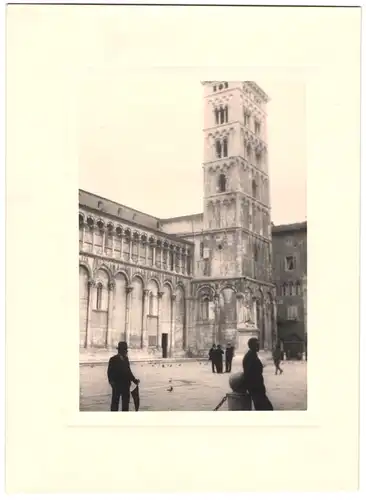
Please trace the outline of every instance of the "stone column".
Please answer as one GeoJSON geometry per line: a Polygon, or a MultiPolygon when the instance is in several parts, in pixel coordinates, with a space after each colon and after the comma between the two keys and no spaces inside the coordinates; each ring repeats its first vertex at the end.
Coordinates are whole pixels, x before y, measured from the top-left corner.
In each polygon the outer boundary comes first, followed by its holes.
{"type": "Polygon", "coordinates": [[[162,326],[162,320],[161,315],[162,309],[161,304],[162,306],[162,298],[164,294],[164,292],[158,292],[158,322],[157,343],[157,347],[159,347],[161,346],[162,326]]]}
{"type": "Polygon", "coordinates": [[[113,281],[108,284],[109,295],[108,296],[108,320],[107,327],[106,342],[106,346],[107,348],[111,346],[112,326],[113,319],[114,295],[115,284],[113,281]]]}
{"type": "Polygon", "coordinates": [[[167,265],[166,263],[166,267],[169,271],[171,268],[171,254],[170,249],[168,246],[166,253],[167,251],[166,255],[167,255],[166,261],[167,265]]]}
{"type": "Polygon", "coordinates": [[[181,259],[181,272],[182,274],[186,274],[186,249],[184,249],[182,250],[181,259]]]}
{"type": "Polygon", "coordinates": [[[272,330],[272,339],[271,339],[273,344],[276,344],[278,340],[277,325],[277,305],[276,300],[273,300],[272,303],[272,326],[271,324],[272,330]]]}
{"type": "Polygon", "coordinates": [[[171,330],[170,351],[170,357],[174,357],[175,345],[175,332],[176,312],[176,296],[174,293],[171,298],[172,299],[171,306],[171,330]]]}
{"type": "Polygon", "coordinates": [[[142,314],[142,330],[141,345],[141,349],[147,348],[148,344],[147,340],[147,316],[149,308],[149,289],[144,289],[143,292],[142,314]]]}
{"type": "Polygon", "coordinates": [[[121,242],[120,255],[120,259],[123,260],[123,245],[124,241],[123,234],[121,234],[121,242]]]}
{"type": "Polygon", "coordinates": [[[83,221],[82,226],[82,238],[81,245],[81,249],[82,251],[84,247],[85,233],[85,224],[83,221]]]}
{"type": "Polygon", "coordinates": [[[252,305],[253,321],[256,328],[258,328],[257,308],[257,300],[254,296],[253,298],[252,305]]]}
{"type": "Polygon", "coordinates": [[[126,305],[125,326],[125,340],[128,344],[129,341],[130,329],[130,311],[131,307],[132,295],[133,287],[129,286],[130,287],[126,287],[126,305]]]}
{"type": "Polygon", "coordinates": [[[174,253],[174,270],[177,274],[179,271],[179,262],[178,258],[179,252],[179,247],[176,247],[174,253]]]}
{"type": "Polygon", "coordinates": [[[105,253],[105,242],[106,236],[106,232],[103,228],[103,230],[100,230],[100,231],[102,235],[102,245],[101,254],[104,255],[105,253]]]}
{"type": "Polygon", "coordinates": [[[184,345],[186,352],[189,348],[194,351],[196,347],[196,340],[194,336],[193,322],[195,303],[194,297],[189,296],[185,298],[185,313],[186,317],[185,330],[185,341],[184,345]]]}
{"type": "Polygon", "coordinates": [[[137,250],[137,264],[140,264],[140,246],[141,240],[139,236],[136,240],[137,250]]]}
{"type": "Polygon", "coordinates": [[[112,229],[110,233],[111,234],[112,240],[112,256],[114,259],[114,242],[115,244],[114,236],[114,232],[112,229]]]}
{"type": "Polygon", "coordinates": [[[87,319],[86,336],[85,347],[89,347],[92,346],[92,327],[91,322],[93,303],[94,289],[95,291],[96,284],[94,280],[89,280],[88,283],[88,310],[87,319]]]}
{"type": "Polygon", "coordinates": [[[129,252],[128,261],[131,261],[132,259],[132,234],[131,237],[129,240],[129,252]]]}
{"type": "Polygon", "coordinates": [[[266,299],[264,303],[265,326],[265,339],[264,349],[267,350],[271,348],[271,338],[272,334],[271,317],[271,302],[266,299]]]}
{"type": "Polygon", "coordinates": [[[92,235],[91,233],[92,239],[92,253],[94,253],[94,240],[95,226],[91,226],[91,231],[92,235]]]}

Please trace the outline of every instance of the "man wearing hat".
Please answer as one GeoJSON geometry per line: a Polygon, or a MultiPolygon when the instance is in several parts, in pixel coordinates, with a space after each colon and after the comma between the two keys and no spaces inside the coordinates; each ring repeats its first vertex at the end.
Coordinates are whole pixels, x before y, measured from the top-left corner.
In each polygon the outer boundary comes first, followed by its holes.
{"type": "Polygon", "coordinates": [[[266,394],[266,390],[263,375],[263,365],[258,356],[259,347],[259,343],[257,338],[254,337],[249,339],[248,344],[249,349],[243,359],[244,384],[254,404],[255,410],[264,411],[270,411],[274,409],[266,394]]]}
{"type": "Polygon", "coordinates": [[[122,411],[129,411],[130,391],[131,382],[133,382],[137,385],[139,384],[139,380],[135,378],[131,370],[129,360],[127,355],[128,351],[128,346],[126,342],[122,341],[118,343],[118,354],[110,358],[107,372],[108,380],[112,388],[111,407],[111,411],[118,411],[120,397],[122,400],[122,411]]]}

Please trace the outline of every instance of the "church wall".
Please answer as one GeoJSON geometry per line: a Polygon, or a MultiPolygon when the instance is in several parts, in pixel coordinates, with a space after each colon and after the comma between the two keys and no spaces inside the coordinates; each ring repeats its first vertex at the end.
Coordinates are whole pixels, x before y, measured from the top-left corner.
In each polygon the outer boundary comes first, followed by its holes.
{"type": "Polygon", "coordinates": [[[187,318],[188,312],[187,299],[190,295],[190,289],[193,265],[192,259],[193,245],[185,240],[171,240],[167,234],[163,239],[147,231],[142,232],[132,225],[118,226],[100,216],[95,216],[84,210],[79,214],[80,229],[79,276],[80,328],[80,347],[114,349],[120,340],[127,341],[133,355],[138,357],[138,353],[161,356],[161,341],[162,333],[168,333],[168,356],[184,355],[189,345],[188,331],[192,332],[187,318]]]}
{"type": "Polygon", "coordinates": [[[237,348],[241,348],[239,340],[242,333],[246,331],[249,336],[255,335],[259,337],[261,349],[271,349],[277,335],[275,293],[272,285],[259,285],[255,280],[251,281],[244,278],[229,279],[218,279],[207,282],[201,281],[195,279],[193,285],[193,293],[196,316],[195,331],[197,351],[206,354],[213,343],[224,345],[229,341],[237,348]]]}
{"type": "Polygon", "coordinates": [[[161,220],[160,225],[160,229],[168,234],[183,234],[202,231],[203,227],[203,214],[196,215],[179,218],[167,219],[161,220]]]}

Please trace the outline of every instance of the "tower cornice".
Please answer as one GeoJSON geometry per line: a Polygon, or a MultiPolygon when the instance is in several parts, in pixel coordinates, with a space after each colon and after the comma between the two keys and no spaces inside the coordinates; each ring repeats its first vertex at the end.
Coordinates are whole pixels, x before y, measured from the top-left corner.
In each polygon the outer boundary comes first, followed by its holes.
{"type": "Polygon", "coordinates": [[[203,162],[202,167],[204,169],[211,166],[217,165],[218,169],[219,168],[225,164],[225,163],[231,166],[238,163],[239,160],[244,162],[246,165],[251,167],[252,168],[257,172],[263,175],[268,179],[269,179],[269,175],[266,171],[259,168],[254,164],[251,163],[245,158],[241,155],[237,155],[235,156],[231,156],[223,158],[219,158],[211,161],[203,162]]]}

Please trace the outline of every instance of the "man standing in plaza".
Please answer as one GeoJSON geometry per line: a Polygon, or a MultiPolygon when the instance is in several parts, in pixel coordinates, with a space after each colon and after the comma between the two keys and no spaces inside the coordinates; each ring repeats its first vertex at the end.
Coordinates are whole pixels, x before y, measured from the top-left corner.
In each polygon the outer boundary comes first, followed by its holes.
{"type": "Polygon", "coordinates": [[[217,373],[223,373],[223,358],[224,352],[222,349],[220,343],[217,347],[215,354],[216,360],[217,360],[216,363],[217,373]]]}
{"type": "Polygon", "coordinates": [[[258,356],[259,347],[259,343],[257,338],[254,337],[249,339],[248,344],[249,349],[243,359],[244,385],[250,396],[257,411],[269,411],[274,409],[266,394],[266,390],[263,377],[263,365],[258,356]]]}
{"type": "Polygon", "coordinates": [[[232,364],[232,360],[234,356],[234,348],[229,342],[226,347],[225,354],[225,370],[228,374],[229,373],[231,372],[232,364]]]}
{"type": "Polygon", "coordinates": [[[215,373],[216,359],[215,357],[216,353],[216,344],[213,344],[210,350],[209,351],[209,360],[211,361],[212,367],[212,373],[215,373]]]}
{"type": "Polygon", "coordinates": [[[284,373],[280,366],[281,360],[281,348],[279,344],[278,343],[273,351],[273,359],[276,370],[275,369],[275,374],[276,376],[279,370],[280,374],[284,373]]]}
{"type": "Polygon", "coordinates": [[[127,352],[128,354],[128,348],[127,343],[122,341],[118,343],[118,354],[110,358],[107,372],[108,380],[112,388],[111,407],[111,411],[118,411],[119,405],[119,400],[122,399],[122,411],[129,411],[130,391],[131,382],[133,382],[137,385],[139,384],[139,380],[135,378],[131,370],[127,352]]]}

